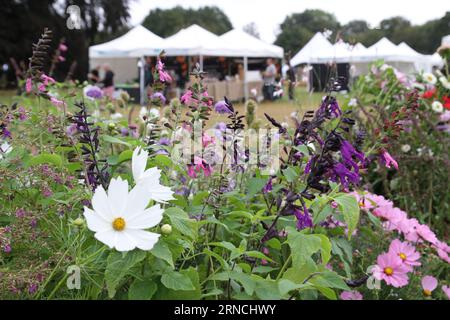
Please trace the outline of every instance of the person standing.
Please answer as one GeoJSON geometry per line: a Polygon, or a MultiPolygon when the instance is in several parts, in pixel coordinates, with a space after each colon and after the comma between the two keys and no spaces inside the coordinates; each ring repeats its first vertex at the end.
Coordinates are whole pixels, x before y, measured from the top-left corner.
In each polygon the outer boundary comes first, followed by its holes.
{"type": "Polygon", "coordinates": [[[109,64],[105,64],[104,63],[103,68],[105,72],[104,78],[101,82],[103,85],[103,91],[104,95],[109,97],[112,98],[114,91],[114,73],[111,69],[110,65],[109,64]]]}
{"type": "Polygon", "coordinates": [[[289,69],[287,70],[287,74],[286,74],[288,82],[288,92],[289,100],[292,101],[295,99],[295,92],[294,90],[296,82],[296,77],[294,68],[291,66],[290,61],[291,60],[287,60],[287,65],[289,69]]]}
{"type": "Polygon", "coordinates": [[[266,63],[267,67],[263,73],[262,72],[264,85],[263,86],[263,91],[264,99],[267,100],[272,101],[274,98],[273,94],[274,92],[275,84],[275,80],[277,72],[277,70],[272,58],[267,58],[266,63]]]}

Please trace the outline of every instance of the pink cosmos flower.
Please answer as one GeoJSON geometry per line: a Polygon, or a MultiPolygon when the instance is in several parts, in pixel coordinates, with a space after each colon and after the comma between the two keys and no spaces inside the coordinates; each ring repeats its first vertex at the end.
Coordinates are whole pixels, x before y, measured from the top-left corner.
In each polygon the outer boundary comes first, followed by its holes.
{"type": "Polygon", "coordinates": [[[388,253],[384,253],[377,257],[377,265],[372,269],[374,277],[378,280],[384,280],[387,284],[397,288],[402,287],[408,284],[408,278],[407,273],[409,269],[403,263],[399,256],[388,253]]]}
{"type": "Polygon", "coordinates": [[[403,220],[407,219],[407,214],[403,211],[398,208],[390,206],[382,206],[384,207],[379,207],[374,210],[373,209],[373,214],[383,220],[383,227],[387,230],[391,231],[400,229],[399,228],[399,226],[403,220]]]}
{"type": "Polygon", "coordinates": [[[410,272],[412,271],[414,266],[419,266],[422,264],[418,260],[420,259],[420,255],[415,249],[415,247],[410,245],[406,242],[402,242],[396,239],[391,242],[389,249],[390,254],[399,256],[403,264],[406,265],[410,272]]]}
{"type": "Polygon", "coordinates": [[[438,284],[438,283],[437,279],[431,276],[425,276],[422,278],[421,285],[422,283],[423,292],[425,296],[430,296],[432,295],[432,291],[436,289],[438,284]]]}
{"type": "Polygon", "coordinates": [[[180,99],[181,103],[185,104],[189,104],[192,100],[192,94],[193,94],[191,90],[187,90],[180,99]]]}
{"type": "Polygon", "coordinates": [[[436,244],[438,241],[438,240],[434,232],[426,225],[420,225],[416,228],[417,230],[417,234],[423,239],[427,241],[432,244],[436,244]]]}
{"type": "Polygon", "coordinates": [[[27,93],[31,93],[32,89],[32,80],[31,78],[27,78],[26,81],[26,91],[27,93]]]}
{"type": "Polygon", "coordinates": [[[450,287],[448,286],[442,286],[442,289],[446,295],[449,300],[450,298],[450,287]]]}
{"type": "Polygon", "coordinates": [[[436,251],[439,257],[444,261],[448,263],[450,263],[450,258],[449,256],[450,248],[446,243],[439,241],[437,241],[437,242],[433,247],[436,251]]]}
{"type": "Polygon", "coordinates": [[[340,298],[343,300],[363,300],[363,298],[362,294],[357,291],[344,291],[340,294],[340,298]]]}
{"type": "Polygon", "coordinates": [[[381,155],[381,161],[387,168],[391,168],[392,166],[397,170],[399,169],[398,164],[394,158],[385,150],[383,148],[381,155]]]}
{"type": "Polygon", "coordinates": [[[172,79],[170,75],[164,69],[164,64],[159,58],[157,61],[157,68],[159,75],[159,80],[162,82],[168,82],[168,83],[172,81],[172,79]]]}

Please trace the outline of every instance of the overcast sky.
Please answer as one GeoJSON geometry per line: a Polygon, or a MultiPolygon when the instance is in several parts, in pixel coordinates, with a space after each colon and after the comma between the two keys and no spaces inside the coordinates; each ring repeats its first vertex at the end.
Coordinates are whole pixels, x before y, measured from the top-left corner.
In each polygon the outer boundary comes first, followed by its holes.
{"type": "Polygon", "coordinates": [[[367,21],[373,26],[377,26],[382,19],[400,15],[410,20],[414,24],[420,24],[429,20],[442,17],[446,11],[450,11],[450,1],[445,0],[330,0],[131,0],[131,24],[135,25],[141,22],[151,9],[159,8],[165,9],[180,5],[186,8],[194,8],[207,5],[215,5],[221,8],[227,15],[235,28],[241,28],[252,21],[256,23],[262,38],[266,41],[273,42],[279,29],[279,25],[287,15],[295,12],[299,13],[307,9],[321,9],[334,14],[342,24],[355,19],[363,19],[367,21]]]}

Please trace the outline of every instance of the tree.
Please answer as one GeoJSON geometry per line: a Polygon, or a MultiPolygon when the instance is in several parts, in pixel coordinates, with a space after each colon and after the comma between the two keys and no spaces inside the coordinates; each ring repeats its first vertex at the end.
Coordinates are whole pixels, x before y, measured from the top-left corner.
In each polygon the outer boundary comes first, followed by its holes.
{"type": "Polygon", "coordinates": [[[296,13],[288,16],[280,26],[281,31],[274,43],[281,46],[287,51],[296,52],[305,45],[316,32],[322,32],[326,30],[331,30],[335,34],[340,25],[333,14],[328,13],[321,10],[306,10],[302,13],[296,13]]]}
{"type": "Polygon", "coordinates": [[[40,1],[24,0],[1,0],[2,8],[0,18],[0,63],[8,62],[11,56],[18,61],[26,61],[31,54],[32,43],[36,41],[46,26],[54,32],[54,46],[56,46],[61,38],[65,38],[69,49],[66,55],[67,60],[60,65],[59,70],[63,69],[59,77],[64,77],[71,63],[76,60],[78,64],[75,75],[77,78],[84,79],[87,73],[88,65],[88,46],[97,43],[98,39],[110,40],[112,36],[123,29],[129,16],[129,0],[44,0],[40,1]],[[65,9],[70,5],[77,5],[80,9],[82,25],[80,30],[71,30],[67,28],[66,23],[68,16],[65,9]]]}
{"type": "Polygon", "coordinates": [[[181,6],[177,6],[169,10],[157,9],[151,10],[143,22],[143,26],[144,26],[156,34],[162,37],[167,37],[174,34],[183,28],[188,27],[193,24],[197,24],[202,27],[218,35],[222,34],[232,29],[232,25],[225,13],[215,6],[209,7],[211,6],[202,7],[197,10],[193,9],[185,9],[181,6]]]}
{"type": "Polygon", "coordinates": [[[260,37],[260,33],[259,33],[257,25],[253,22],[251,22],[243,27],[243,31],[244,31],[249,34],[259,39],[260,37]]]}

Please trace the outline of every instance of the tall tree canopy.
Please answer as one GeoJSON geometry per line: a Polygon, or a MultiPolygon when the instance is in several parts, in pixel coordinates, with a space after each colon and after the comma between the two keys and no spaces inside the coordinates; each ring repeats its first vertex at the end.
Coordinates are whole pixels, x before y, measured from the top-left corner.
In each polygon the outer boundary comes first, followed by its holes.
{"type": "Polygon", "coordinates": [[[42,0],[38,1],[28,0],[0,0],[1,9],[0,14],[0,49],[0,62],[5,63],[12,57],[19,61],[26,61],[31,54],[31,44],[37,40],[46,26],[54,32],[54,45],[56,46],[61,38],[65,38],[69,49],[66,62],[61,63],[60,69],[67,71],[71,63],[76,59],[78,66],[75,74],[76,78],[84,78],[87,72],[88,62],[88,47],[100,40],[109,40],[123,29],[129,16],[129,0],[42,0]],[[80,8],[81,30],[69,29],[66,23],[69,16],[65,10],[71,5],[75,5],[80,8]]]}
{"type": "Polygon", "coordinates": [[[180,6],[175,7],[167,10],[158,9],[152,10],[144,20],[143,25],[156,34],[162,37],[167,37],[174,34],[183,28],[185,28],[193,24],[197,24],[202,27],[218,35],[222,34],[232,29],[232,25],[229,19],[223,11],[217,7],[213,6],[207,6],[196,9],[186,9],[180,6]]]}
{"type": "Polygon", "coordinates": [[[339,29],[340,25],[336,18],[333,14],[328,13],[321,10],[306,10],[302,13],[295,13],[287,17],[280,26],[281,32],[274,43],[281,46],[287,51],[296,52],[303,47],[316,32],[323,31],[326,29],[335,32],[339,29]]]}

